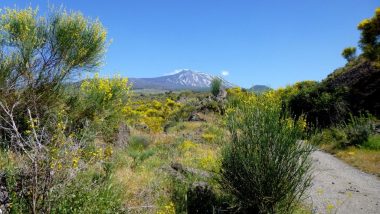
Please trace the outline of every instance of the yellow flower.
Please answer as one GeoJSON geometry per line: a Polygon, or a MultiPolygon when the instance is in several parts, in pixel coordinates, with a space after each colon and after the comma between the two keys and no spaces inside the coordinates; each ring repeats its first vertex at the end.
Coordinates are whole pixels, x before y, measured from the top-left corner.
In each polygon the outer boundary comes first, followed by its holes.
{"type": "Polygon", "coordinates": [[[214,134],[205,133],[201,136],[206,142],[210,142],[209,143],[213,141],[216,137],[214,134]]]}
{"type": "Polygon", "coordinates": [[[157,214],[175,214],[175,207],[173,202],[171,202],[167,205],[165,205],[162,209],[157,212],[157,214]]]}
{"type": "Polygon", "coordinates": [[[77,168],[78,166],[79,158],[75,158],[77,157],[73,158],[72,162],[72,166],[73,168],[77,168]]]}
{"type": "Polygon", "coordinates": [[[185,140],[180,146],[180,150],[182,150],[184,152],[196,147],[197,145],[191,141],[189,140],[185,140]]]}
{"type": "Polygon", "coordinates": [[[370,19],[365,19],[359,23],[358,28],[359,29],[363,29],[371,23],[370,19]]]}
{"type": "Polygon", "coordinates": [[[327,209],[327,213],[331,213],[335,207],[332,203],[329,203],[326,208],[327,209]]]}

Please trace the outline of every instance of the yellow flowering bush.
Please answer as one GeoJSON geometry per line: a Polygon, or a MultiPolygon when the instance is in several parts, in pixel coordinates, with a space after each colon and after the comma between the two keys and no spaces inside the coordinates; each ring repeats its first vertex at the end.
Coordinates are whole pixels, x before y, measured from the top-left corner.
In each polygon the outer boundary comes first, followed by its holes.
{"type": "Polygon", "coordinates": [[[211,151],[207,151],[204,155],[204,156],[199,159],[199,164],[200,168],[204,169],[205,170],[212,171],[216,171],[219,167],[219,162],[217,157],[215,153],[216,152],[211,151]]]}
{"type": "Polygon", "coordinates": [[[201,134],[203,135],[201,136],[203,140],[204,140],[209,143],[213,142],[216,137],[214,134],[208,133],[203,133],[205,134],[201,134]]]}
{"type": "Polygon", "coordinates": [[[88,120],[92,121],[92,125],[95,129],[100,131],[106,141],[114,141],[115,134],[121,122],[124,122],[127,115],[125,114],[126,110],[125,107],[128,102],[130,94],[130,87],[128,84],[128,78],[123,78],[119,76],[116,76],[112,78],[100,78],[98,74],[95,74],[93,78],[84,80],[81,85],[79,98],[80,100],[80,108],[82,108],[79,112],[78,118],[86,115],[88,120]]]}
{"type": "Polygon", "coordinates": [[[186,152],[194,148],[196,148],[197,145],[193,142],[189,140],[185,140],[179,147],[182,152],[186,152]]]}
{"type": "Polygon", "coordinates": [[[162,101],[155,100],[149,101],[144,102],[140,100],[138,101],[128,103],[123,109],[122,111],[126,116],[126,120],[131,124],[138,124],[142,123],[148,126],[149,130],[154,133],[162,132],[165,126],[172,118],[175,113],[180,109],[181,106],[182,105],[168,98],[166,100],[162,101]]]}
{"type": "Polygon", "coordinates": [[[116,76],[112,78],[100,78],[97,72],[92,79],[87,79],[82,82],[81,87],[81,91],[84,95],[84,99],[91,101],[96,101],[95,105],[96,104],[102,105],[102,107],[106,107],[106,105],[122,105],[126,98],[128,98],[130,88],[127,83],[128,83],[128,78],[123,78],[119,76],[116,76]]]}

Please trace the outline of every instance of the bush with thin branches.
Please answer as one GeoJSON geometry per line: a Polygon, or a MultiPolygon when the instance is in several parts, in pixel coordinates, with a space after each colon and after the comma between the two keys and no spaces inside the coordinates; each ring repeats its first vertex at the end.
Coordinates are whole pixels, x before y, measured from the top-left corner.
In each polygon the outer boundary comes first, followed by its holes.
{"type": "Polygon", "coordinates": [[[234,196],[238,202],[241,212],[246,213],[291,213],[304,194],[310,183],[311,178],[309,173],[310,165],[309,156],[312,148],[299,142],[302,137],[302,123],[296,122],[285,116],[281,109],[279,102],[275,97],[274,99],[271,92],[262,96],[252,96],[241,102],[228,110],[227,119],[227,125],[231,135],[231,142],[223,149],[221,164],[221,175],[220,184],[226,191],[234,196]]]}

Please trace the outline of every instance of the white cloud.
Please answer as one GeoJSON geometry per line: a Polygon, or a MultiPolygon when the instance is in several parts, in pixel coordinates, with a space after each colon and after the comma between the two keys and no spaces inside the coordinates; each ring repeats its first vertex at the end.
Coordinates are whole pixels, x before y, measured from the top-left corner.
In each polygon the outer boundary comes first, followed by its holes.
{"type": "Polygon", "coordinates": [[[229,71],[225,70],[223,70],[222,72],[221,70],[221,75],[226,76],[230,75],[229,74],[229,71]]]}

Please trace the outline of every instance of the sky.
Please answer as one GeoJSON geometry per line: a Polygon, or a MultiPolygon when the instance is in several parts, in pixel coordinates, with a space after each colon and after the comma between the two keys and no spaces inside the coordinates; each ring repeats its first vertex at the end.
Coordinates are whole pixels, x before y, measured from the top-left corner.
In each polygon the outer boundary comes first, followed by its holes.
{"type": "Polygon", "coordinates": [[[335,69],[345,65],[345,61],[341,56],[342,49],[349,46],[356,46],[361,34],[356,27],[359,22],[374,15],[375,8],[380,6],[379,0],[228,0],[89,0],[0,0],[0,6],[23,8],[29,6],[38,7],[41,15],[47,14],[49,6],[62,6],[69,11],[80,11],[87,17],[99,19],[107,30],[110,43],[104,59],[104,63],[99,72],[101,76],[112,76],[116,74],[127,77],[154,77],[172,73],[181,69],[188,69],[223,76],[226,80],[243,87],[261,84],[276,88],[304,80],[321,80],[335,69]]]}

